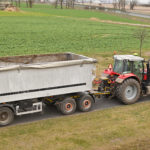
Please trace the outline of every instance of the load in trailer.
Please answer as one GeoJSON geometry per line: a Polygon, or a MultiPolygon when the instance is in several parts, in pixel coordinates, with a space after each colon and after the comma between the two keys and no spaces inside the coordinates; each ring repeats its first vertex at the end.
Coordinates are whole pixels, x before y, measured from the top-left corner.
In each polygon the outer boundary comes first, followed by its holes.
{"type": "Polygon", "coordinates": [[[125,104],[132,104],[136,102],[139,98],[141,95],[150,94],[150,59],[149,61],[145,61],[144,58],[136,56],[130,55],[115,55],[114,58],[114,66],[110,65],[108,69],[104,70],[103,74],[102,74],[100,82],[98,91],[107,95],[107,97],[111,96],[112,97],[116,96],[119,99],[125,104]]]}
{"type": "Polygon", "coordinates": [[[42,112],[43,102],[56,105],[59,111],[64,114],[72,114],[76,109],[77,106],[80,111],[89,111],[91,108],[94,101],[94,97],[89,92],[92,88],[92,82],[94,78],[93,71],[95,67],[96,60],[88,57],[71,53],[62,53],[58,54],[36,55],[25,56],[3,57],[0,58],[0,120],[0,124],[1,126],[10,124],[13,120],[15,115],[21,115],[39,112],[42,112]]]}

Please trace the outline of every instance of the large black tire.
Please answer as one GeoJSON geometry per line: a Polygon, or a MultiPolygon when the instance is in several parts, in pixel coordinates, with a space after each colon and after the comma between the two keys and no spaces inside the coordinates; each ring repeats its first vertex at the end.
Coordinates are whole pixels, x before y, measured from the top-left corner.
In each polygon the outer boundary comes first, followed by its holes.
{"type": "Polygon", "coordinates": [[[83,112],[88,112],[90,109],[91,111],[91,109],[93,105],[94,100],[93,99],[91,96],[86,94],[86,95],[81,96],[80,98],[76,100],[78,109],[83,112]]]}
{"type": "Polygon", "coordinates": [[[126,80],[121,84],[117,85],[116,90],[116,94],[117,98],[121,100],[124,104],[132,104],[136,102],[139,98],[141,94],[141,88],[139,82],[136,80],[131,78],[126,80]]]}
{"type": "Polygon", "coordinates": [[[14,113],[10,108],[6,107],[1,107],[0,110],[0,126],[4,126],[10,124],[14,119],[14,113]]]}
{"type": "Polygon", "coordinates": [[[59,110],[62,114],[67,115],[73,114],[76,110],[76,103],[74,99],[70,97],[66,98],[57,105],[58,112],[59,110]]]}

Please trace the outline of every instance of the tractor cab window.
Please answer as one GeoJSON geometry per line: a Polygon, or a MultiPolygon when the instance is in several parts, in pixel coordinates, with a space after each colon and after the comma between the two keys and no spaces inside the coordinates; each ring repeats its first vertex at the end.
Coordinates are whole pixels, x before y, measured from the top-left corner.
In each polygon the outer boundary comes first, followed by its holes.
{"type": "Polygon", "coordinates": [[[140,61],[125,61],[124,65],[125,63],[124,68],[124,73],[132,73],[136,75],[137,76],[142,80],[143,74],[142,75],[143,71],[143,63],[140,61]]]}
{"type": "Polygon", "coordinates": [[[117,73],[122,73],[123,71],[123,61],[121,60],[117,60],[116,58],[114,65],[113,71],[117,73]]]}
{"type": "Polygon", "coordinates": [[[133,65],[133,73],[137,76],[142,80],[143,76],[143,63],[140,61],[135,61],[133,65]]]}
{"type": "Polygon", "coordinates": [[[142,81],[143,75],[143,62],[141,61],[136,61],[122,60],[117,60],[116,58],[114,65],[113,71],[120,74],[123,73],[132,73],[139,77],[139,79],[141,79],[142,81]]]}
{"type": "Polygon", "coordinates": [[[132,73],[132,72],[133,68],[132,70],[133,66],[133,62],[131,61],[125,60],[124,63],[124,71],[122,72],[127,73],[132,73]]]}

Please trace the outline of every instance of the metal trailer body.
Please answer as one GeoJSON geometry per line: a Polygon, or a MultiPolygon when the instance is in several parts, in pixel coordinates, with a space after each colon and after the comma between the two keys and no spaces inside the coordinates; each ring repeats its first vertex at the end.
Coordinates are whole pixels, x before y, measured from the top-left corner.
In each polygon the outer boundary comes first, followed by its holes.
{"type": "Polygon", "coordinates": [[[92,89],[93,71],[95,67],[94,63],[97,61],[91,58],[80,55],[78,55],[71,53],[57,53],[59,54],[36,55],[24,56],[2,57],[0,59],[0,104],[3,103],[18,101],[37,98],[50,96],[61,95],[70,93],[74,93],[87,91],[92,89]]]}
{"type": "Polygon", "coordinates": [[[21,115],[34,113],[41,112],[43,107],[43,103],[48,104],[54,104],[61,113],[66,115],[74,113],[77,107],[82,111],[89,111],[91,108],[94,101],[93,97],[87,91],[92,90],[92,82],[94,78],[94,73],[96,60],[88,57],[71,53],[60,53],[56,54],[34,55],[24,56],[2,57],[0,59],[0,122],[0,126],[9,125],[13,120],[15,115],[21,115]]]}

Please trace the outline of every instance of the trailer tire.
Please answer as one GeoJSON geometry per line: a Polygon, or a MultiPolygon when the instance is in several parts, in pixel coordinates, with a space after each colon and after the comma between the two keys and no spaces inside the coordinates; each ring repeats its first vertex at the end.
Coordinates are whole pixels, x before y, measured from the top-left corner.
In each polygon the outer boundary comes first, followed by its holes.
{"type": "Polygon", "coordinates": [[[93,105],[94,100],[93,99],[91,96],[86,94],[86,95],[81,96],[80,98],[76,100],[78,109],[83,112],[88,112],[90,109],[91,111],[91,109],[93,105]]]}
{"type": "Polygon", "coordinates": [[[62,114],[67,115],[73,114],[76,110],[76,103],[74,99],[70,97],[68,98],[66,98],[57,105],[57,108],[62,114]]]}
{"type": "Polygon", "coordinates": [[[136,102],[139,98],[141,93],[141,89],[140,85],[138,81],[132,78],[125,80],[122,84],[118,85],[117,84],[116,93],[117,98],[121,100],[124,104],[132,104],[136,102]]]}
{"type": "Polygon", "coordinates": [[[8,107],[1,107],[0,110],[0,126],[4,126],[10,124],[14,119],[14,112],[8,107]]]}

